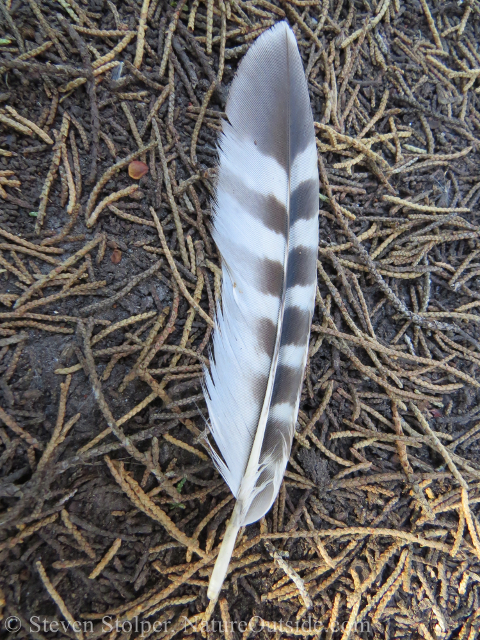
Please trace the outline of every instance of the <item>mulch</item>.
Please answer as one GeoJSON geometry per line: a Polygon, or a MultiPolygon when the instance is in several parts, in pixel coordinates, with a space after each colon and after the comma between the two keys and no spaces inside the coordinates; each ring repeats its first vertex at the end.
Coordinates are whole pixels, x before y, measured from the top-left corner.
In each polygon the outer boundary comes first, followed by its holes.
{"type": "Polygon", "coordinates": [[[480,630],[480,381],[480,226],[480,6],[477,0],[449,4],[435,0],[238,0],[111,2],[100,0],[0,0],[0,203],[0,600],[3,628],[21,638],[227,638],[408,638],[473,640],[480,630]],[[262,32],[285,17],[294,29],[305,66],[315,121],[321,181],[317,302],[294,446],[280,494],[268,516],[241,532],[219,603],[209,604],[205,590],[234,499],[212,464],[204,440],[208,424],[202,389],[202,369],[207,365],[215,305],[221,297],[220,261],[209,231],[216,172],[216,145],[231,80],[245,51],[262,32]]]}

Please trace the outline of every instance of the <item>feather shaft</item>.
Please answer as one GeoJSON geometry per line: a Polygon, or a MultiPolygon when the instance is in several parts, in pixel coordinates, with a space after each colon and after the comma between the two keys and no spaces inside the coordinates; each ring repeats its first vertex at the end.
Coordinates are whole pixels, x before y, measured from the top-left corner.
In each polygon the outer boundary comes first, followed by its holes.
{"type": "Polygon", "coordinates": [[[236,540],[241,524],[241,504],[238,500],[235,505],[233,513],[227,525],[222,544],[208,585],[207,595],[210,600],[216,600],[219,594],[228,571],[230,561],[235,545],[236,540]]]}

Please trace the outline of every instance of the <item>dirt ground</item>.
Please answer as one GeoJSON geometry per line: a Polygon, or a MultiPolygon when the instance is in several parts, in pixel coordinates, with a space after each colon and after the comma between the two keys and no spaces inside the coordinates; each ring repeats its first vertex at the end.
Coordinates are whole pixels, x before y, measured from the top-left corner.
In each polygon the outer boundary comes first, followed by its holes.
{"type": "Polygon", "coordinates": [[[409,638],[474,640],[480,630],[480,342],[480,226],[480,3],[431,0],[217,0],[202,1],[0,0],[0,441],[0,577],[3,637],[112,639],[163,638],[409,638]],[[218,605],[208,606],[206,586],[234,500],[213,466],[203,443],[207,416],[201,386],[202,366],[208,363],[212,317],[221,286],[218,256],[210,235],[211,200],[215,181],[215,147],[230,82],[240,59],[256,36],[285,16],[293,27],[304,62],[316,124],[321,178],[318,295],[296,437],[281,492],[267,518],[243,531],[218,605]]]}

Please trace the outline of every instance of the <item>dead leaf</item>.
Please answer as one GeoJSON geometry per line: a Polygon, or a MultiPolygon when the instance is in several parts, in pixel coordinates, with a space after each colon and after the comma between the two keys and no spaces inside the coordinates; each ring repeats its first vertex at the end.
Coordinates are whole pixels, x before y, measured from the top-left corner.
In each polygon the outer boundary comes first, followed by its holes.
{"type": "Polygon", "coordinates": [[[112,252],[111,256],[111,260],[113,264],[119,264],[122,258],[122,252],[120,249],[116,249],[112,252]]]}
{"type": "Polygon", "coordinates": [[[143,162],[138,160],[133,160],[128,166],[128,170],[129,176],[133,179],[138,180],[142,177],[147,173],[148,173],[149,169],[148,165],[143,162]]]}

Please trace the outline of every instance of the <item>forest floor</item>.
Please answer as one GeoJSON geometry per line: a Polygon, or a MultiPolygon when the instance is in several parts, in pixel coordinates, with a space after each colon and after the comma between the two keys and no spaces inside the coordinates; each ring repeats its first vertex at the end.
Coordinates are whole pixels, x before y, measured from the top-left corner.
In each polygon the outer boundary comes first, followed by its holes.
{"type": "Polygon", "coordinates": [[[2,626],[16,638],[237,638],[409,638],[474,640],[480,629],[480,333],[480,3],[431,0],[239,0],[112,2],[100,0],[0,0],[0,307],[0,574],[2,626]],[[317,135],[321,178],[318,295],[295,441],[281,492],[268,516],[241,533],[219,604],[209,607],[206,586],[233,503],[229,489],[213,467],[203,441],[206,413],[201,384],[203,364],[208,364],[212,319],[221,284],[218,255],[209,233],[217,144],[228,89],[237,65],[255,37],[286,16],[295,31],[307,74],[317,135]]]}

